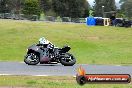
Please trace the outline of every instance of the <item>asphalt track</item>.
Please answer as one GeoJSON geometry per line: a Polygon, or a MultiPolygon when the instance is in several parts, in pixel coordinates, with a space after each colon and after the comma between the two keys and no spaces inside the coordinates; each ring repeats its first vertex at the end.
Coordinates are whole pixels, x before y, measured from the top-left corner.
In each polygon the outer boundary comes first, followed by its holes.
{"type": "Polygon", "coordinates": [[[29,76],[27,75],[36,76],[75,76],[77,73],[77,69],[81,66],[85,69],[87,74],[130,74],[132,77],[132,66],[120,66],[104,65],[93,65],[81,64],[77,64],[73,66],[64,66],[60,64],[53,64],[51,65],[47,64],[32,66],[24,64],[26,63],[12,62],[0,62],[0,75],[25,75],[29,76]]]}

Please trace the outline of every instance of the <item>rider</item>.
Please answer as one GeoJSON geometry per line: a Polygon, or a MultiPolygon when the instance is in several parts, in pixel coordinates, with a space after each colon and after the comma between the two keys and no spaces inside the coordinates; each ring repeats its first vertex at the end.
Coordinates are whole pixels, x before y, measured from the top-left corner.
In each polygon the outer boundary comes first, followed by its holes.
{"type": "Polygon", "coordinates": [[[49,50],[49,53],[52,54],[53,53],[53,49],[54,45],[49,41],[47,40],[43,37],[42,36],[39,40],[39,44],[40,44],[45,48],[45,45],[47,45],[46,48],[50,49],[49,50]]]}

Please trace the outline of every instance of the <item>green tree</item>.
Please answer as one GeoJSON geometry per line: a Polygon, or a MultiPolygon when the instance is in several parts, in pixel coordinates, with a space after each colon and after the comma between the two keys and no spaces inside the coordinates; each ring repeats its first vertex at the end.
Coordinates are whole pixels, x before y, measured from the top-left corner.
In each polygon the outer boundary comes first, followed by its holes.
{"type": "Polygon", "coordinates": [[[122,3],[121,8],[122,13],[127,17],[130,18],[132,18],[132,0],[121,0],[120,3],[122,3]]]}
{"type": "Polygon", "coordinates": [[[22,10],[23,6],[25,0],[8,0],[8,6],[10,11],[14,13],[18,13],[17,14],[21,13],[21,8],[22,10]]]}
{"type": "Polygon", "coordinates": [[[114,11],[116,10],[115,0],[95,0],[95,7],[94,5],[95,9],[95,15],[98,16],[103,16],[102,10],[103,10],[102,6],[104,6],[104,10],[105,12],[114,11]]]}
{"type": "Polygon", "coordinates": [[[25,1],[22,12],[26,15],[40,15],[41,9],[40,11],[39,1],[37,0],[25,0],[25,1]]]}
{"type": "Polygon", "coordinates": [[[8,3],[8,0],[0,0],[0,12],[3,13],[9,12],[7,1],[8,3]]]}
{"type": "Polygon", "coordinates": [[[88,12],[89,8],[89,2],[88,4],[87,0],[53,0],[52,3],[53,9],[56,13],[58,16],[65,17],[63,16],[67,17],[71,17],[75,18],[78,17],[82,17],[87,14],[85,13],[88,12]]]}
{"type": "Polygon", "coordinates": [[[119,3],[123,3],[127,1],[128,0],[120,0],[119,3]]]}
{"type": "Polygon", "coordinates": [[[42,8],[44,12],[48,11],[52,8],[51,4],[52,6],[52,0],[39,0],[41,8],[42,8]]]}
{"type": "Polygon", "coordinates": [[[21,10],[22,6],[24,2],[24,0],[0,0],[0,12],[4,12],[2,13],[8,12],[12,12],[12,11],[16,13],[19,13],[21,10]]]}
{"type": "Polygon", "coordinates": [[[53,0],[39,0],[40,4],[40,6],[42,9],[42,11],[46,14],[44,15],[52,16],[56,16],[56,14],[53,9],[52,4],[53,0]]]}

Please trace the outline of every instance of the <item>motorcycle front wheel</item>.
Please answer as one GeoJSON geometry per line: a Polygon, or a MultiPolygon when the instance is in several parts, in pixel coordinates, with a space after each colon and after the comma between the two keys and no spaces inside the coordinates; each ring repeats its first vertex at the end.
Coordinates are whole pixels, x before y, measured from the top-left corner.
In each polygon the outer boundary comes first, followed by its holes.
{"type": "Polygon", "coordinates": [[[65,66],[72,66],[76,63],[76,59],[75,58],[72,54],[68,53],[65,53],[60,60],[61,64],[65,66]]]}
{"type": "Polygon", "coordinates": [[[37,65],[40,61],[38,55],[37,55],[34,53],[30,53],[26,55],[24,59],[24,62],[29,65],[37,65]]]}

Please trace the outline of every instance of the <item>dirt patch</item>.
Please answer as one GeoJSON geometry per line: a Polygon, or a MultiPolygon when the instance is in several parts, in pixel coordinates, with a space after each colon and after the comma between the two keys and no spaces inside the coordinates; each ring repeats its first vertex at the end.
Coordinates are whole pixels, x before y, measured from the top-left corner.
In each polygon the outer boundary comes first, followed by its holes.
{"type": "Polygon", "coordinates": [[[86,39],[93,40],[97,40],[101,39],[97,36],[81,36],[81,38],[86,39]]]}
{"type": "Polygon", "coordinates": [[[88,39],[95,40],[99,40],[101,38],[97,37],[87,37],[88,39]]]}

